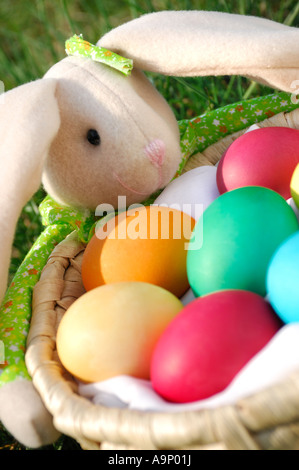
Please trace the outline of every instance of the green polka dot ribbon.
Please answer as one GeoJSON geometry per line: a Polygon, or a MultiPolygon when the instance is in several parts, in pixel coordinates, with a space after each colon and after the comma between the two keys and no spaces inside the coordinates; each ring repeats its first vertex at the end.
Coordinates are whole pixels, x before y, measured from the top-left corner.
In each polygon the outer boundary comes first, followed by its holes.
{"type": "Polygon", "coordinates": [[[92,44],[84,40],[82,35],[75,35],[66,41],[65,46],[65,50],[68,56],[69,55],[89,58],[93,60],[107,65],[121,72],[126,75],[130,75],[133,67],[133,60],[125,58],[113,52],[101,47],[92,44]]]}
{"type": "Polygon", "coordinates": [[[232,104],[207,112],[201,116],[186,120],[179,121],[180,132],[181,136],[181,145],[182,159],[176,176],[181,174],[189,158],[195,153],[204,151],[207,147],[220,140],[225,136],[244,129],[263,120],[271,117],[281,112],[289,112],[298,107],[298,104],[293,103],[291,94],[284,92],[278,92],[276,93],[251,99],[252,100],[242,101],[232,104]]]}
{"type": "MultiPolygon", "coordinates": [[[[76,230],[81,241],[87,244],[94,233],[98,219],[89,211],[79,211],[72,208],[62,207],[47,196],[40,206],[42,221],[45,228],[32,247],[15,275],[2,303],[0,309],[0,387],[6,383],[21,377],[30,379],[24,360],[27,336],[29,331],[31,316],[31,305],[33,288],[40,276],[42,270],[55,246],[71,232],[76,230]]],[[[270,95],[236,103],[211,111],[190,120],[179,121],[181,140],[182,160],[175,177],[181,174],[188,159],[194,154],[202,151],[225,136],[234,132],[239,131],[281,112],[290,112],[299,106],[292,102],[291,95],[286,93],[276,93],[270,95]]],[[[148,204],[153,202],[157,193],[144,203],[148,204]]]]}
{"type": "Polygon", "coordinates": [[[39,279],[41,272],[54,248],[59,243],[72,231],[76,230],[81,241],[87,243],[93,235],[96,219],[90,211],[80,211],[61,206],[47,196],[40,206],[40,212],[45,229],[38,238],[25,258],[14,277],[7,291],[0,308],[0,386],[19,378],[25,378],[30,379],[25,364],[25,352],[27,336],[29,331],[31,316],[31,305],[33,288],[39,279]]]}

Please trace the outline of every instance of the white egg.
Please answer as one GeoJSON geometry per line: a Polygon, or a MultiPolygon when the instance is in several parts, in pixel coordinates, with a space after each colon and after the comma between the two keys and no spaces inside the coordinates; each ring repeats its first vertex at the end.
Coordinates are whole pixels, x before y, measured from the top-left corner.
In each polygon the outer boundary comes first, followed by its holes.
{"type": "Polygon", "coordinates": [[[246,133],[260,128],[258,125],[254,124],[250,126],[245,132],[246,133]]]}
{"type": "Polygon", "coordinates": [[[187,305],[191,302],[196,299],[196,298],[191,288],[180,298],[180,300],[185,307],[187,305]]]}
{"type": "Polygon", "coordinates": [[[293,210],[297,218],[297,219],[299,223],[299,210],[294,201],[293,198],[289,198],[287,201],[287,202],[293,210]]]}
{"type": "Polygon", "coordinates": [[[154,205],[165,205],[182,211],[190,215],[197,221],[203,212],[219,195],[216,180],[216,176],[217,168],[213,166],[202,166],[187,172],[170,182],[154,202],[154,205]]]}

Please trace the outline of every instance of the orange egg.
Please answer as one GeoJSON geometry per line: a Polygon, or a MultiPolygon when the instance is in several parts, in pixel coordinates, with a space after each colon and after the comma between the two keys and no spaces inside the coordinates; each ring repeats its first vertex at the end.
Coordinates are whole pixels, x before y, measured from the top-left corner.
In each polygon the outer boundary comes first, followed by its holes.
{"type": "Polygon", "coordinates": [[[97,229],[95,234],[87,246],[82,261],[82,280],[87,291],[104,284],[133,281],[146,282],[160,286],[179,297],[185,293],[189,287],[186,266],[186,261],[188,242],[195,224],[195,220],[187,214],[176,209],[163,206],[142,206],[119,214],[109,220],[101,227],[97,229]]]}

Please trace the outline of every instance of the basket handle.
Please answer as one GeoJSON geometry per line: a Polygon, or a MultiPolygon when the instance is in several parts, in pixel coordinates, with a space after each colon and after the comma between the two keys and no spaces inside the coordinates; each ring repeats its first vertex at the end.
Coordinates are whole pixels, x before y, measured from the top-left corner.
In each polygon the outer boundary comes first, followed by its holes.
{"type": "Polygon", "coordinates": [[[210,11],[162,11],[144,15],[111,30],[98,41],[98,45],[102,46],[133,59],[134,67],[144,70],[172,76],[204,76],[241,75],[280,90],[290,92],[294,92],[294,82],[299,79],[299,29],[275,22],[271,20],[258,17],[210,11]]]}

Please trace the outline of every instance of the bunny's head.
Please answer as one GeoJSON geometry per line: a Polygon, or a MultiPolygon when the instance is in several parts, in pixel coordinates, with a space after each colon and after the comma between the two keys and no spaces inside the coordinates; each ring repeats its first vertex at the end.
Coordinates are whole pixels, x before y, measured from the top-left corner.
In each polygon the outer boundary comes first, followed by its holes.
{"type": "Polygon", "coordinates": [[[180,147],[178,126],[174,115],[169,106],[141,71],[135,69],[129,77],[108,66],[89,59],[77,57],[68,57],[50,69],[45,78],[55,78],[57,82],[55,94],[59,108],[61,123],[58,133],[52,143],[44,166],[43,183],[47,192],[58,202],[94,209],[101,203],[106,203],[116,207],[118,203],[118,195],[125,196],[128,204],[143,201],[154,192],[167,184],[176,172],[180,161],[180,147]]]}

